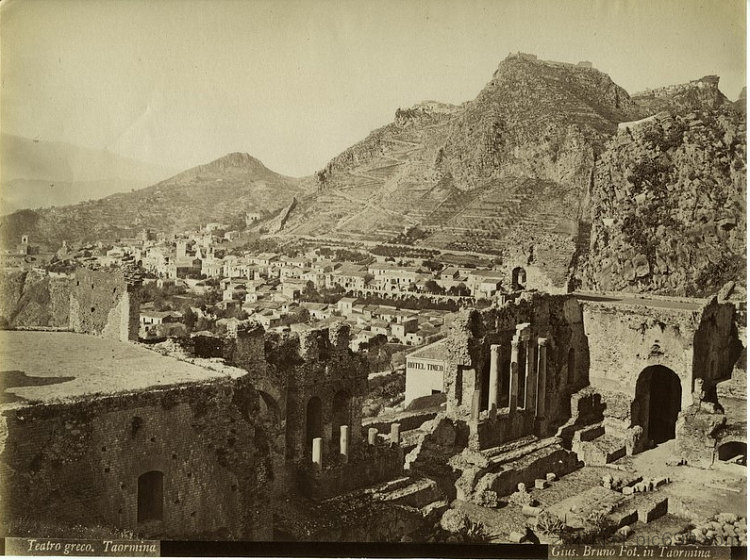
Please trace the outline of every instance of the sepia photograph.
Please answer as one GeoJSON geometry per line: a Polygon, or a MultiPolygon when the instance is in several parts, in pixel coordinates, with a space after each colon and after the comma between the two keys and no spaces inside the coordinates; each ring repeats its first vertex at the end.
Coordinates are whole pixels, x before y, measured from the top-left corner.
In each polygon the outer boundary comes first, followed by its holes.
{"type": "Polygon", "coordinates": [[[747,527],[747,257],[746,0],[1,0],[0,19],[0,545],[7,556],[251,556],[525,558],[643,557],[728,559],[746,555],[747,527]]]}

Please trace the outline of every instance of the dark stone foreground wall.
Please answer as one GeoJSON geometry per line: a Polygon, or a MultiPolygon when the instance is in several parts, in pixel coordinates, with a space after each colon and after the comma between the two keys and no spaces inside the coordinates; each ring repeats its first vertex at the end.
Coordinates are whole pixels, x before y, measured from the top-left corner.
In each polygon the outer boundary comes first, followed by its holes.
{"type": "Polygon", "coordinates": [[[267,435],[255,422],[258,406],[258,394],[245,378],[214,380],[209,383],[169,387],[136,394],[97,398],[69,404],[31,406],[3,412],[0,423],[0,526],[7,528],[23,518],[50,522],[56,526],[81,524],[120,528],[148,536],[171,538],[207,538],[267,540],[272,536],[270,485],[271,473],[267,435]],[[138,524],[138,478],[149,471],[163,472],[163,520],[138,524]]]}

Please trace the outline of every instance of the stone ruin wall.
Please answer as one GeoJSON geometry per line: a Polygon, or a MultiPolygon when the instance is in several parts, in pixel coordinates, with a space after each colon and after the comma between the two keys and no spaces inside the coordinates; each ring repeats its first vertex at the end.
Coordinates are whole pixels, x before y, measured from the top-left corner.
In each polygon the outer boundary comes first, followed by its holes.
{"type": "Polygon", "coordinates": [[[84,268],[78,268],[71,282],[70,307],[70,328],[75,332],[82,332],[122,341],[137,340],[139,324],[139,306],[136,298],[129,293],[128,286],[121,272],[97,271],[84,268]]]}
{"type": "Polygon", "coordinates": [[[260,392],[269,412],[263,418],[271,435],[274,471],[278,474],[274,489],[277,494],[299,491],[315,499],[321,499],[401,474],[403,462],[401,451],[379,441],[377,445],[368,445],[362,433],[361,407],[367,391],[368,364],[366,356],[349,350],[350,330],[348,325],[340,323],[327,328],[313,329],[300,333],[265,333],[261,327],[254,325],[239,329],[230,359],[231,363],[248,371],[250,381],[260,392]],[[313,398],[321,399],[321,446],[322,464],[319,468],[312,464],[312,448],[307,439],[308,405],[313,398]],[[343,458],[340,452],[340,436],[338,425],[349,425],[349,457],[343,458]],[[336,410],[337,396],[348,395],[348,405],[336,410]]]}
{"type": "Polygon", "coordinates": [[[23,328],[47,328],[68,329],[122,341],[137,340],[139,307],[137,302],[130,292],[124,277],[119,271],[97,271],[79,267],[73,277],[53,277],[34,271],[5,271],[0,274],[0,316],[7,321],[10,327],[23,328]]]}
{"type": "Polygon", "coordinates": [[[138,476],[150,471],[163,472],[163,521],[149,526],[146,533],[171,538],[222,538],[269,541],[272,536],[269,447],[265,432],[255,419],[258,408],[258,394],[245,378],[163,388],[139,393],[87,399],[65,404],[36,405],[5,411],[0,418],[0,509],[4,528],[23,518],[49,522],[52,526],[95,525],[137,531],[138,476]]]}
{"type": "MultiPolygon", "coordinates": [[[[539,360],[539,338],[546,339],[546,371],[545,380],[540,390],[543,414],[535,420],[532,413],[519,415],[512,422],[516,425],[499,438],[506,441],[534,431],[547,435],[570,417],[570,401],[569,396],[588,384],[588,342],[583,329],[583,319],[580,306],[572,296],[527,292],[522,297],[499,308],[463,312],[452,327],[447,338],[448,358],[446,385],[448,415],[455,418],[471,416],[474,390],[482,388],[482,376],[489,376],[491,345],[500,344],[500,376],[505,376],[510,366],[511,341],[518,325],[529,323],[531,355],[536,368],[539,360]],[[568,358],[572,348],[575,357],[572,363],[574,371],[568,372],[568,358]]],[[[497,407],[501,410],[508,404],[500,402],[497,407]]],[[[498,433],[497,429],[487,431],[498,433]]]]}
{"type": "MultiPolygon", "coordinates": [[[[624,395],[627,402],[634,397],[639,376],[645,368],[655,365],[662,365],[674,371],[680,379],[682,394],[681,400],[683,410],[691,404],[695,378],[704,378],[710,386],[721,380],[729,378],[738,354],[736,331],[733,326],[734,305],[727,303],[719,303],[713,298],[708,304],[696,311],[655,307],[612,305],[600,302],[583,302],[584,320],[591,350],[591,369],[589,374],[592,387],[604,393],[624,395]]],[[[623,409],[622,414],[629,415],[629,409],[623,409]]]]}

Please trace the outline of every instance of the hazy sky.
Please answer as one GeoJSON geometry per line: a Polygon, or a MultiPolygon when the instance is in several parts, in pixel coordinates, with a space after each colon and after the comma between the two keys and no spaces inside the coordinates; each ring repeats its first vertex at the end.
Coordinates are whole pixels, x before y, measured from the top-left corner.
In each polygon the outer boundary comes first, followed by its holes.
{"type": "Polygon", "coordinates": [[[428,99],[459,103],[473,98],[490,79],[498,63],[511,51],[532,52],[542,58],[573,62],[588,60],[630,92],[696,79],[707,74],[719,74],[721,91],[734,100],[745,83],[746,55],[746,7],[743,0],[462,1],[182,0],[4,0],[0,6],[0,46],[2,73],[1,131],[111,151],[180,170],[234,151],[249,152],[277,172],[297,176],[310,174],[373,129],[392,121],[395,110],[428,99]]]}

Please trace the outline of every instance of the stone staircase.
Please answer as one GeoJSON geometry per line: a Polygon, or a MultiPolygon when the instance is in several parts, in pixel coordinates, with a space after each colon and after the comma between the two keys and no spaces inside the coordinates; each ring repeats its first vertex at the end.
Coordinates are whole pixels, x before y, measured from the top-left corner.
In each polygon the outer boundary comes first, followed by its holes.
{"type": "Polygon", "coordinates": [[[626,445],[624,437],[607,431],[603,422],[575,430],[570,447],[587,466],[601,466],[615,461],[626,455],[626,445]]]}
{"type": "Polygon", "coordinates": [[[538,480],[546,480],[559,477],[575,470],[580,466],[576,455],[563,447],[561,439],[556,437],[540,439],[534,436],[528,436],[504,445],[484,450],[473,457],[456,456],[452,461],[454,468],[462,471],[455,485],[457,490],[457,498],[484,505],[496,502],[498,498],[509,495],[516,491],[520,482],[532,488],[538,480]]]}

